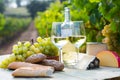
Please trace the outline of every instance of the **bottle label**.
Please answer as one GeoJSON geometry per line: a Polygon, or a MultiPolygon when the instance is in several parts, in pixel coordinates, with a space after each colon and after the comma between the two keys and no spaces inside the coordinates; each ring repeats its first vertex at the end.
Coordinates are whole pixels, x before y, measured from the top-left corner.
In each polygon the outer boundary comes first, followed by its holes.
{"type": "Polygon", "coordinates": [[[61,36],[64,37],[71,36],[72,34],[72,29],[62,29],[61,32],[61,36]]]}

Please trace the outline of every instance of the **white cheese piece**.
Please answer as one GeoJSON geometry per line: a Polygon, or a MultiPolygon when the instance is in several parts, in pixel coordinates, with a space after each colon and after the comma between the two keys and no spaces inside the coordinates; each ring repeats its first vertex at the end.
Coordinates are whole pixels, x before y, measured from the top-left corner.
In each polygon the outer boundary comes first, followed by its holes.
{"type": "Polygon", "coordinates": [[[91,55],[83,54],[79,54],[79,60],[76,66],[77,69],[87,69],[87,68],[89,65],[96,57],[91,55]]]}

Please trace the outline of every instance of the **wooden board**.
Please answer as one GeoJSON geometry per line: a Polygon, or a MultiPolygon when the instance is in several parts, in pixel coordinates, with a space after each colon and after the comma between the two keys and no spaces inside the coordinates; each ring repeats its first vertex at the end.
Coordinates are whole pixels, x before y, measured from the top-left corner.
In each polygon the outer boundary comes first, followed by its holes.
{"type": "MultiPolygon", "coordinates": [[[[116,68],[104,67],[100,67],[99,69],[89,70],[82,70],[72,69],[66,68],[61,72],[55,72],[51,77],[47,78],[40,78],[42,77],[34,78],[15,78],[11,75],[12,71],[10,70],[4,69],[0,69],[0,80],[100,80],[109,79],[117,77],[120,77],[120,68],[116,68]]],[[[4,59],[7,55],[5,56],[0,56],[0,61],[1,63],[2,59],[4,59]]],[[[120,80],[120,79],[116,79],[119,80],[120,80]]]]}

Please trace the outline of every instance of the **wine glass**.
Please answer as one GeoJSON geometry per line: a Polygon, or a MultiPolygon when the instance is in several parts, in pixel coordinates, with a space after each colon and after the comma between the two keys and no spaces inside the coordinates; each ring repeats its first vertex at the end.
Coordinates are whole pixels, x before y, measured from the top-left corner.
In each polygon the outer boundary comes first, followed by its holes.
{"type": "Polygon", "coordinates": [[[62,47],[68,42],[67,37],[63,36],[62,37],[61,30],[61,26],[62,22],[53,22],[52,25],[51,38],[52,42],[59,50],[59,60],[62,64],[63,63],[62,52],[62,47]]]}
{"type": "Polygon", "coordinates": [[[73,30],[72,29],[72,34],[73,35],[69,36],[69,41],[73,44],[74,44],[75,47],[77,52],[77,56],[75,57],[77,57],[75,62],[77,63],[79,59],[78,60],[79,52],[79,47],[83,45],[85,43],[86,39],[85,33],[85,29],[83,21],[74,21],[73,23],[74,27],[72,28],[73,30]]]}

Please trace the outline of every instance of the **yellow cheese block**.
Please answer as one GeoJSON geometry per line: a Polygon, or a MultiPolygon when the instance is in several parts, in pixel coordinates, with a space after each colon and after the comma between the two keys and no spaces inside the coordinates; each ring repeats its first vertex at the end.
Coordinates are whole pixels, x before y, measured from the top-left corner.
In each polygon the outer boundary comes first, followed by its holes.
{"type": "Polygon", "coordinates": [[[100,61],[100,65],[102,66],[115,67],[120,67],[120,58],[116,52],[110,51],[102,51],[100,52],[96,55],[97,57],[100,61]]]}

